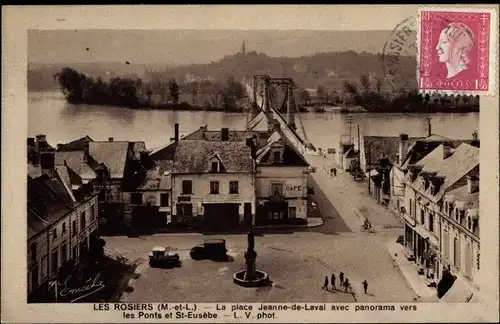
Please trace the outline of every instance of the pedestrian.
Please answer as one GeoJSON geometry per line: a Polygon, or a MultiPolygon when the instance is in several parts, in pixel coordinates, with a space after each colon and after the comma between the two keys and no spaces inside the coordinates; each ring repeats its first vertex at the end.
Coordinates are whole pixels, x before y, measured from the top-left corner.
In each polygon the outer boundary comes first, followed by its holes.
{"type": "Polygon", "coordinates": [[[331,278],[331,282],[332,290],[336,290],[336,285],[335,283],[336,279],[335,274],[332,273],[331,278]]]}
{"type": "Polygon", "coordinates": [[[331,169],[333,170],[333,174],[335,177],[337,172],[336,168],[331,169]]]}
{"type": "Polygon", "coordinates": [[[328,276],[325,276],[324,284],[322,288],[323,289],[328,290],[328,276]]]}
{"type": "Polygon", "coordinates": [[[334,168],[331,168],[330,171],[330,175],[333,175],[334,171],[334,168]]]}
{"type": "Polygon", "coordinates": [[[367,295],[367,290],[368,284],[366,280],[365,280],[362,282],[363,286],[365,295],[366,293],[367,295]]]}
{"type": "Polygon", "coordinates": [[[340,284],[343,285],[344,281],[344,273],[342,272],[340,272],[339,276],[340,284]]]}
{"type": "Polygon", "coordinates": [[[349,282],[348,278],[345,278],[344,285],[346,294],[348,291],[349,286],[349,282]]]}

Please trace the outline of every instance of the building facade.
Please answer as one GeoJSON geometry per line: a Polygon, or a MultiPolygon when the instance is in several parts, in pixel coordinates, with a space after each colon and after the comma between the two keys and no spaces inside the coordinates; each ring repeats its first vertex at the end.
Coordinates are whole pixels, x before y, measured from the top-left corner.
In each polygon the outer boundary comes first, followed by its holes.
{"type": "Polygon", "coordinates": [[[76,183],[81,180],[67,167],[55,167],[53,152],[40,153],[40,176],[28,176],[28,245],[27,259],[28,265],[28,300],[39,300],[48,289],[48,281],[57,278],[60,269],[69,264],[76,265],[84,265],[87,260],[88,252],[99,237],[98,226],[98,194],[93,189],[91,184],[80,185],[76,183]]]}
{"type": "Polygon", "coordinates": [[[269,138],[265,146],[264,146],[257,151],[256,163],[257,167],[256,179],[257,217],[256,224],[263,225],[281,223],[300,223],[301,221],[307,223],[307,178],[309,170],[309,165],[300,153],[298,153],[279,131],[275,131],[269,138]]]}
{"type": "Polygon", "coordinates": [[[478,234],[477,220],[478,204],[478,192],[467,193],[472,186],[470,179],[476,179],[479,175],[479,148],[463,143],[454,150],[449,142],[440,145],[416,163],[408,166],[408,170],[405,176],[404,197],[404,210],[405,227],[404,242],[409,259],[414,260],[419,274],[425,275],[429,282],[437,285],[446,273],[461,274],[466,271],[468,277],[474,278],[473,269],[478,267],[472,256],[479,251],[479,238],[474,233],[478,234]],[[457,201],[456,208],[450,208],[452,202],[457,201]]]}
{"type": "Polygon", "coordinates": [[[229,134],[227,128],[223,133],[220,141],[215,140],[183,139],[177,143],[172,171],[172,203],[173,223],[189,223],[210,231],[234,230],[242,226],[248,226],[254,222],[255,206],[254,174],[255,168],[251,153],[251,148],[243,141],[229,140],[229,134]]]}

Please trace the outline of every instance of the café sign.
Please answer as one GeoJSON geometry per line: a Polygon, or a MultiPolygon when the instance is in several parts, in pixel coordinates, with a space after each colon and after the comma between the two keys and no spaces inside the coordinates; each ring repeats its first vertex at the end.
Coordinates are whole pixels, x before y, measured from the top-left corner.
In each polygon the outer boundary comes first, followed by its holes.
{"type": "Polygon", "coordinates": [[[300,185],[286,185],[285,187],[285,191],[290,192],[301,192],[302,190],[302,186],[300,185]]]}

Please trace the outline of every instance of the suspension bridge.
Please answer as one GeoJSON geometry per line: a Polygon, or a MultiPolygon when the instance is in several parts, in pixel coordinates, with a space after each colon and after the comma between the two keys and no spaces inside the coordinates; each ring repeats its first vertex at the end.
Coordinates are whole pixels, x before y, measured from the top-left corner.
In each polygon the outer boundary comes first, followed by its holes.
{"type": "Polygon", "coordinates": [[[267,75],[255,75],[251,83],[245,82],[246,91],[250,100],[250,113],[252,118],[247,123],[246,130],[253,130],[263,120],[267,120],[268,128],[269,131],[278,130],[301,153],[316,154],[316,148],[309,142],[305,128],[301,117],[298,111],[294,96],[294,90],[297,88],[292,78],[274,78],[267,75]],[[284,99],[279,109],[275,105],[272,99],[271,92],[279,87],[284,93],[284,99]],[[300,129],[297,128],[296,118],[298,120],[300,129]],[[279,111],[286,111],[285,116],[279,111]]]}

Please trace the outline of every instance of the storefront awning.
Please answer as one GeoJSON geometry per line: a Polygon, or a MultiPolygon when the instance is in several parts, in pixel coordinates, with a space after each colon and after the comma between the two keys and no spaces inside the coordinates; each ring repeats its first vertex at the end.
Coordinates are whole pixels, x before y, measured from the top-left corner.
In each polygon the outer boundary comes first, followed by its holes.
{"type": "Polygon", "coordinates": [[[457,303],[462,303],[469,302],[472,298],[473,294],[470,290],[460,279],[456,279],[452,286],[448,291],[440,300],[440,302],[457,303]]]}

